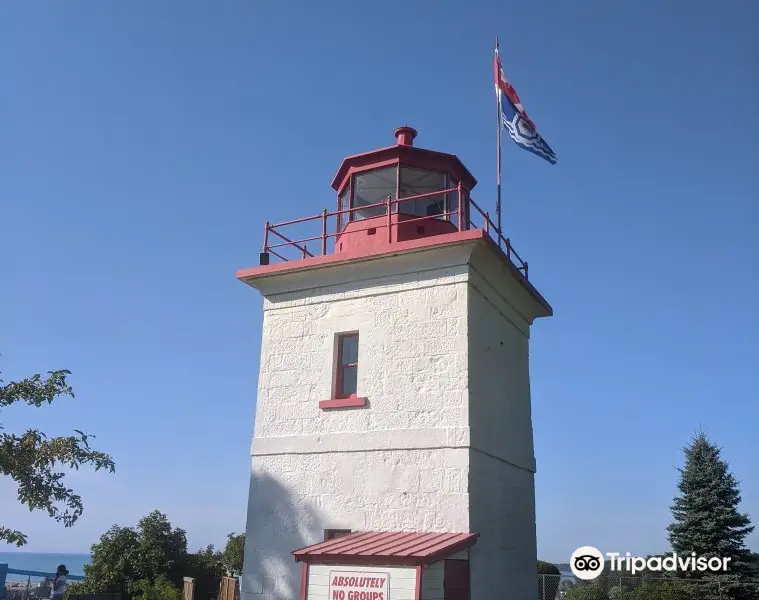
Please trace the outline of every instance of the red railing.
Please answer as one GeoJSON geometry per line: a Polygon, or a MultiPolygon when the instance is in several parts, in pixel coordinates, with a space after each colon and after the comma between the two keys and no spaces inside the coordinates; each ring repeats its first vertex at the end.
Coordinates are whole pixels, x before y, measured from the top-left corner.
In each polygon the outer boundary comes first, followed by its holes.
{"type": "Polygon", "coordinates": [[[459,231],[475,228],[483,229],[505,254],[508,260],[528,279],[528,263],[521,258],[511,244],[510,239],[503,236],[491,219],[488,212],[481,209],[460,185],[456,187],[418,195],[394,199],[390,196],[384,201],[368,205],[329,212],[325,208],[320,214],[273,224],[267,221],[265,227],[262,253],[266,255],[270,254],[284,261],[328,254],[329,241],[342,235],[351,235],[382,227],[386,229],[388,242],[392,241],[392,228],[400,224],[391,222],[395,207],[403,203],[448,194],[457,194],[458,198],[455,210],[427,216],[416,217],[403,220],[402,225],[419,221],[428,221],[432,219],[444,219],[452,222],[459,231]],[[348,216],[348,221],[353,213],[375,209],[383,207],[387,222],[382,226],[378,226],[376,218],[384,215],[381,213],[373,217],[369,226],[348,231],[341,231],[340,224],[345,221],[344,216],[348,216]],[[321,223],[321,231],[319,235],[308,235],[308,230],[315,220],[321,223]],[[289,258],[284,255],[285,249],[296,250],[298,256],[289,258]],[[318,241],[319,250],[315,253],[308,249],[308,245],[318,241]],[[282,233],[279,228],[289,228],[288,235],[282,233]],[[329,227],[329,223],[333,218],[335,223],[334,227],[329,227]],[[271,237],[276,238],[276,243],[271,243],[271,237]],[[476,215],[473,223],[472,214],[476,215]],[[298,235],[305,236],[291,239],[298,235]]]}

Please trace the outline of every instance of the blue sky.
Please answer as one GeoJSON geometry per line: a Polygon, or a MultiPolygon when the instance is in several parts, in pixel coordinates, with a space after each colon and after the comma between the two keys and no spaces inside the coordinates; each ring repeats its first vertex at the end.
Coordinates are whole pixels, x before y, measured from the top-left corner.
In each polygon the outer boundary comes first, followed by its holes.
{"type": "MultiPolygon", "coordinates": [[[[759,221],[757,212],[759,3],[738,0],[725,11],[712,2],[485,2],[283,3],[132,0],[94,3],[9,2],[0,4],[0,346],[2,375],[9,380],[53,368],[69,368],[78,397],[41,410],[5,410],[1,421],[11,431],[36,424],[52,435],[87,429],[118,463],[116,475],[78,473],[71,479],[87,508],[76,528],[66,529],[16,506],[12,483],[0,479],[0,515],[30,533],[29,551],[83,551],[113,523],[131,524],[154,507],[188,530],[191,547],[223,542],[226,533],[244,527],[259,348],[261,300],[234,277],[236,269],[256,264],[264,223],[317,213],[336,202],[329,184],[343,156],[391,144],[393,128],[406,122],[420,130],[416,145],[457,154],[480,181],[473,196],[492,209],[495,201],[495,138],[491,47],[499,34],[504,68],[539,130],[560,157],[552,166],[504,140],[504,223],[518,251],[529,260],[531,279],[554,306],[555,316],[534,325],[532,341],[532,381],[537,470],[538,541],[540,558],[565,562],[576,547],[588,544],[610,551],[641,553],[666,550],[665,532],[684,444],[700,426],[720,444],[743,488],[744,508],[759,522],[757,355],[759,336],[759,221]]],[[[759,534],[749,544],[759,551],[759,534]]]]}

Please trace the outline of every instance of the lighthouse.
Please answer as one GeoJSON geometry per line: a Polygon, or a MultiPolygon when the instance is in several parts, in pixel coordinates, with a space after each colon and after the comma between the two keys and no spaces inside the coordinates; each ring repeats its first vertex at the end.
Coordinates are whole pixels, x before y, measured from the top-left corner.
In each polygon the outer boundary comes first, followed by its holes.
{"type": "Polygon", "coordinates": [[[533,443],[529,367],[530,328],[535,319],[552,315],[552,308],[535,287],[527,265],[472,193],[477,181],[456,155],[418,147],[414,128],[399,127],[393,145],[345,158],[331,183],[337,197],[332,208],[283,223],[266,222],[258,265],[238,271],[237,278],[263,295],[263,321],[241,594],[244,600],[535,600],[537,596],[533,443]]]}

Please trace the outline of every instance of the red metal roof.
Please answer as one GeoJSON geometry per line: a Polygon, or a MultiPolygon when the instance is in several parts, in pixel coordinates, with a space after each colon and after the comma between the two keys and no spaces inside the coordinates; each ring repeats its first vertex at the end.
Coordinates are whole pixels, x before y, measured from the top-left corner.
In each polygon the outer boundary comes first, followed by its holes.
{"type": "Polygon", "coordinates": [[[345,536],[312,545],[292,552],[296,561],[312,563],[407,565],[428,565],[470,547],[476,543],[479,533],[430,533],[408,532],[355,532],[345,536]]]}
{"type": "Polygon", "coordinates": [[[413,167],[433,169],[444,169],[457,177],[467,190],[471,191],[477,184],[476,179],[456,155],[418,147],[410,146],[394,145],[346,157],[341,164],[331,183],[331,187],[337,191],[341,189],[343,182],[350,171],[351,167],[362,168],[378,167],[381,163],[386,166],[392,163],[398,162],[402,165],[413,167]]]}

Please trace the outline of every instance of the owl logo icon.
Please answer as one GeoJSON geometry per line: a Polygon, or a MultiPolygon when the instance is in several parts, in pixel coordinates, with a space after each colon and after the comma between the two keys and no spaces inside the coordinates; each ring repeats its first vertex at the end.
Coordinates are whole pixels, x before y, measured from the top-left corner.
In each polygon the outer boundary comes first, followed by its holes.
{"type": "Polygon", "coordinates": [[[592,580],[598,577],[603,571],[605,561],[602,554],[597,548],[589,546],[585,546],[579,548],[572,553],[569,563],[573,575],[579,579],[584,580],[592,580]]]}

